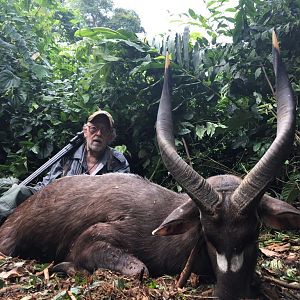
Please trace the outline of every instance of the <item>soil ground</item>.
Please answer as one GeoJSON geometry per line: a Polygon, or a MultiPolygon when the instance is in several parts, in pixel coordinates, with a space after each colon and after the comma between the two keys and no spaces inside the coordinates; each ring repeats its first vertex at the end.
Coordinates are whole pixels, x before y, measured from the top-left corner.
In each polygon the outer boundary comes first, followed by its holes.
{"type": "MultiPolygon", "coordinates": [[[[213,286],[201,285],[197,276],[192,274],[185,287],[181,289],[176,287],[176,278],[168,276],[157,278],[138,278],[128,277],[106,270],[97,270],[93,275],[78,273],[71,277],[61,277],[57,274],[49,274],[49,264],[39,264],[39,262],[7,257],[0,255],[0,299],[12,300],[19,299],[23,300],[44,299],[62,300],[69,299],[73,300],[78,299],[96,300],[101,299],[136,299],[140,300],[161,299],[213,299],[213,286]]],[[[260,254],[256,274],[260,282],[259,291],[261,295],[258,299],[300,299],[300,234],[293,232],[272,232],[263,232],[259,240],[260,254]]]]}

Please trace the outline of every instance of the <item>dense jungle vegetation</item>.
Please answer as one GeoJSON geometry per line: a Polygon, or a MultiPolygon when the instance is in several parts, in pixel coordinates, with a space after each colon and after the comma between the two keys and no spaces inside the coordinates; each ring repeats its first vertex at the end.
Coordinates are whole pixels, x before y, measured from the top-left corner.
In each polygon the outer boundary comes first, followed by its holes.
{"type": "MultiPolygon", "coordinates": [[[[206,17],[199,11],[188,10],[178,17],[181,22],[194,27],[174,36],[162,36],[154,41],[140,40],[135,33],[144,31],[135,12],[114,8],[112,1],[92,1],[93,5],[85,6],[86,1],[32,0],[0,1],[0,177],[25,178],[59,150],[80,130],[88,115],[99,107],[111,111],[116,122],[118,136],[114,146],[125,152],[133,171],[158,183],[180,190],[164,168],[156,145],[155,132],[155,121],[163,80],[164,53],[167,47],[171,53],[173,61],[173,102],[176,142],[179,152],[195,169],[206,177],[215,174],[230,173],[243,176],[249,171],[264,153],[276,135],[276,103],[274,97],[274,73],[272,67],[271,44],[271,31],[276,28],[283,56],[297,100],[300,93],[300,0],[249,1],[239,0],[237,6],[230,6],[230,0],[218,1],[214,0],[206,1],[210,16],[206,17]],[[222,10],[223,4],[227,4],[227,10],[222,10]]],[[[294,145],[289,159],[271,186],[273,193],[289,202],[296,203],[300,193],[300,134],[298,126],[294,145]]],[[[297,125],[300,117],[298,109],[297,125]]]]}

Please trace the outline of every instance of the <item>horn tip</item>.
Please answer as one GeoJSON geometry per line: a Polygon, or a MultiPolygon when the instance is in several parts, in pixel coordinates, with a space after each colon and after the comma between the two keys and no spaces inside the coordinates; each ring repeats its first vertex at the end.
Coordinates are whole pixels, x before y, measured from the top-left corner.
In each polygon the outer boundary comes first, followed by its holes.
{"type": "Polygon", "coordinates": [[[279,50],[279,45],[277,37],[275,30],[273,30],[272,35],[272,44],[275,49],[278,50],[279,53],[280,48],[279,50]]]}
{"type": "Polygon", "coordinates": [[[170,66],[170,56],[168,51],[166,52],[165,65],[165,69],[168,69],[170,66]]]}

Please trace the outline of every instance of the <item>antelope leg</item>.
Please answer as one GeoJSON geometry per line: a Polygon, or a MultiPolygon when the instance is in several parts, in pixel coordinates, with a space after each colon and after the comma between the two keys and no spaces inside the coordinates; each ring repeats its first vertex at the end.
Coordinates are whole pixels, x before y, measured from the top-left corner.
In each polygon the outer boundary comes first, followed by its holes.
{"type": "Polygon", "coordinates": [[[125,275],[138,275],[144,272],[147,276],[149,273],[145,264],[133,255],[127,252],[126,253],[126,248],[122,247],[122,243],[116,239],[118,233],[111,224],[103,223],[99,223],[94,225],[93,225],[82,233],[77,239],[72,248],[67,261],[73,261],[76,268],[85,269],[92,272],[99,268],[104,268],[119,272],[125,275]]]}

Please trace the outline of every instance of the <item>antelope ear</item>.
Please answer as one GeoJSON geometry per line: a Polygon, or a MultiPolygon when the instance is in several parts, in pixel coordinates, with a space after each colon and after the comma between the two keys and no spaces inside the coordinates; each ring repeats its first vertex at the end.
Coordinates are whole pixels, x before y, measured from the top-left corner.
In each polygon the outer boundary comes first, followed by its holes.
{"type": "Polygon", "coordinates": [[[176,235],[181,234],[186,232],[195,226],[200,224],[200,220],[199,211],[197,207],[192,200],[188,200],[186,203],[180,206],[170,213],[168,217],[164,220],[162,224],[151,233],[154,235],[163,236],[172,235],[176,235]]]}
{"type": "Polygon", "coordinates": [[[296,229],[300,229],[300,210],[299,210],[287,203],[267,195],[264,195],[259,205],[258,212],[264,224],[271,227],[275,229],[283,230],[296,229]]]}

